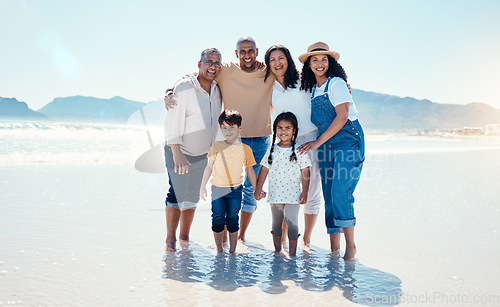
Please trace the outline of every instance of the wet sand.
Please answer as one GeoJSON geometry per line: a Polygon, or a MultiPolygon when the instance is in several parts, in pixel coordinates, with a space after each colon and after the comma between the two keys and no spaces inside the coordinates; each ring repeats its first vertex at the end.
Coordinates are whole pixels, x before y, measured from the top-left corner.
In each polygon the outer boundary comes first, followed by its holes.
{"type": "MultiPolygon", "coordinates": [[[[217,305],[291,305],[304,304],[321,306],[342,305],[449,304],[495,305],[499,303],[499,269],[495,264],[500,254],[498,243],[498,180],[500,150],[484,149],[410,153],[380,154],[369,156],[356,195],[357,224],[356,233],[358,252],[356,261],[348,262],[328,252],[328,241],[321,212],[312,237],[313,250],[308,253],[299,248],[297,257],[292,259],[274,255],[270,232],[270,209],[262,200],[248,231],[247,239],[248,251],[241,247],[238,255],[216,255],[210,225],[210,207],[208,203],[200,204],[192,228],[190,245],[181,246],[176,253],[164,253],[165,225],[163,204],[167,182],[165,174],[141,174],[133,168],[133,163],[35,163],[0,166],[0,180],[2,184],[0,228],[0,304],[37,305],[217,305]]],[[[371,139],[374,149],[391,148],[392,140],[371,139]]],[[[439,143],[442,148],[465,145],[439,143]]]]}

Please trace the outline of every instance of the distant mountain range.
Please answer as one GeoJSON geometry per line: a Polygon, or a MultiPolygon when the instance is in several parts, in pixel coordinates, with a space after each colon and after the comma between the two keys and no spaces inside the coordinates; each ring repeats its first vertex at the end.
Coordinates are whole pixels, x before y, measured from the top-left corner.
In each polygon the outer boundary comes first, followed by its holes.
{"type": "Polygon", "coordinates": [[[4,98],[0,97],[0,118],[27,118],[27,119],[31,118],[38,119],[47,118],[47,116],[41,113],[34,111],[28,107],[25,102],[21,102],[13,98],[4,98]]]}
{"type": "MultiPolygon", "coordinates": [[[[352,94],[358,110],[360,120],[364,128],[368,130],[393,130],[416,129],[424,130],[433,129],[450,129],[467,127],[483,127],[488,124],[500,124],[500,110],[481,103],[473,103],[466,105],[438,104],[427,100],[419,100],[409,97],[400,97],[353,89],[352,94]]],[[[76,96],[57,98],[37,111],[31,110],[26,103],[18,101],[14,98],[0,98],[0,118],[40,119],[51,120],[126,123],[128,118],[136,111],[147,104],[140,102],[128,100],[117,96],[110,99],[104,99],[92,97],[76,96]]]]}
{"type": "Polygon", "coordinates": [[[465,105],[445,104],[440,104],[432,102],[428,100],[419,100],[409,97],[400,97],[353,89],[352,95],[359,113],[359,117],[364,127],[371,130],[418,129],[426,130],[431,129],[453,129],[467,127],[483,127],[489,124],[500,124],[500,110],[485,104],[479,103],[473,103],[465,105]]]}
{"type": "Polygon", "coordinates": [[[75,120],[75,119],[88,121],[111,122],[121,123],[126,122],[130,115],[146,104],[143,103],[129,100],[116,96],[110,99],[104,99],[92,97],[76,96],[71,97],[57,98],[45,106],[41,108],[38,112],[46,115],[51,118],[69,120],[75,120]]]}
{"type": "Polygon", "coordinates": [[[72,97],[57,98],[37,111],[30,109],[25,102],[20,102],[13,98],[0,98],[0,118],[11,118],[22,119],[35,118],[51,120],[100,122],[111,123],[125,123],[132,113],[145,105],[145,103],[128,100],[118,96],[108,99],[80,96],[70,96],[72,97]]]}

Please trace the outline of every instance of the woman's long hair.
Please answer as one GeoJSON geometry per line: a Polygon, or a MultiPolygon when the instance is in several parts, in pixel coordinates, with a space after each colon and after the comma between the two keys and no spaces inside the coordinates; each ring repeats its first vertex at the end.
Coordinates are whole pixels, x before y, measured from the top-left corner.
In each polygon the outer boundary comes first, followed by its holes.
{"type": "MultiPolygon", "coordinates": [[[[316,83],[316,78],[314,74],[309,65],[310,65],[311,56],[306,59],[303,65],[301,77],[301,85],[300,89],[310,92],[316,83]]],[[[342,78],[347,83],[347,76],[343,68],[334,58],[329,55],[327,55],[329,63],[329,66],[326,73],[326,77],[338,77],[342,78]]]]}
{"type": "Polygon", "coordinates": [[[265,76],[264,81],[265,82],[271,73],[270,64],[270,56],[272,52],[278,50],[282,51],[285,55],[288,65],[287,70],[285,73],[284,78],[285,88],[296,88],[296,83],[299,78],[299,74],[297,70],[294,62],[288,49],[282,45],[272,45],[266,52],[265,56],[266,72],[265,76]]]}
{"type": "Polygon", "coordinates": [[[294,133],[291,140],[292,144],[292,153],[290,157],[290,162],[297,161],[297,156],[295,152],[295,147],[296,141],[298,134],[298,121],[295,115],[291,112],[281,112],[276,118],[273,124],[273,138],[268,159],[268,162],[271,166],[273,159],[272,154],[273,152],[277,134],[277,126],[279,122],[283,120],[287,121],[291,123],[294,129],[294,133]]]}

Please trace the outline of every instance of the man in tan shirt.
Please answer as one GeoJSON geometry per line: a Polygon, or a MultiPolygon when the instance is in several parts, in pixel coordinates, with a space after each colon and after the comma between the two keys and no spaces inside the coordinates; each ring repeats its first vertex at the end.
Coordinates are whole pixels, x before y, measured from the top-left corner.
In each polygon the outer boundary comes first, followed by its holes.
{"type": "MultiPolygon", "coordinates": [[[[257,68],[257,63],[258,49],[253,38],[244,36],[237,41],[235,53],[240,63],[224,63],[216,80],[221,90],[224,109],[236,110],[242,115],[243,121],[241,135],[241,142],[251,147],[257,164],[253,167],[257,176],[260,169],[260,162],[270,146],[270,136],[272,129],[270,116],[272,92],[275,79],[270,77],[264,83],[265,68],[257,68]]],[[[246,231],[257,206],[257,202],[253,196],[254,190],[246,175],[243,187],[242,211],[240,218],[240,228],[238,238],[244,241],[246,231]]],[[[167,94],[165,98],[166,109],[173,107],[174,103],[167,94]]]]}

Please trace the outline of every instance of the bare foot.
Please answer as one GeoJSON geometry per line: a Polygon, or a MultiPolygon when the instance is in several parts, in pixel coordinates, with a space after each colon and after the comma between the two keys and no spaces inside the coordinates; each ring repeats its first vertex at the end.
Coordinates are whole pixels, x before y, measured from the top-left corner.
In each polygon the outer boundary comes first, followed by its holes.
{"type": "Polygon", "coordinates": [[[336,257],[340,257],[340,249],[338,250],[331,250],[333,249],[330,250],[331,254],[330,252],[331,255],[336,257]]]}
{"type": "Polygon", "coordinates": [[[249,248],[244,244],[242,242],[238,242],[235,253],[242,254],[246,254],[251,252],[249,248]]]}
{"type": "Polygon", "coordinates": [[[182,250],[186,250],[189,249],[190,245],[189,246],[189,241],[181,240],[179,240],[179,243],[182,250]]]}
{"type": "Polygon", "coordinates": [[[245,238],[244,235],[239,235],[238,238],[238,240],[244,243],[245,242],[245,238]]]}
{"type": "Polygon", "coordinates": [[[166,245],[165,250],[168,252],[175,252],[176,250],[176,241],[174,240],[168,240],[170,241],[166,241],[166,245]]]}
{"type": "Polygon", "coordinates": [[[339,252],[340,250],[340,233],[336,233],[338,234],[330,234],[330,241],[331,251],[332,253],[339,252]]]}
{"type": "Polygon", "coordinates": [[[311,245],[311,241],[309,241],[303,240],[300,245],[301,245],[302,249],[307,252],[312,251],[311,245]]]}
{"type": "Polygon", "coordinates": [[[286,254],[283,250],[277,251],[275,250],[273,253],[276,255],[281,256],[285,256],[286,258],[287,254],[287,252],[286,254]]]}
{"type": "Polygon", "coordinates": [[[346,251],[343,258],[347,261],[350,260],[354,260],[354,258],[356,254],[356,246],[352,246],[354,247],[346,247],[346,251]]]}
{"type": "Polygon", "coordinates": [[[312,251],[312,250],[309,245],[308,243],[306,246],[306,243],[302,241],[301,243],[301,247],[304,252],[308,252],[312,251]]]}
{"type": "Polygon", "coordinates": [[[189,242],[189,237],[187,236],[180,236],[179,239],[180,242],[189,242]]]}

